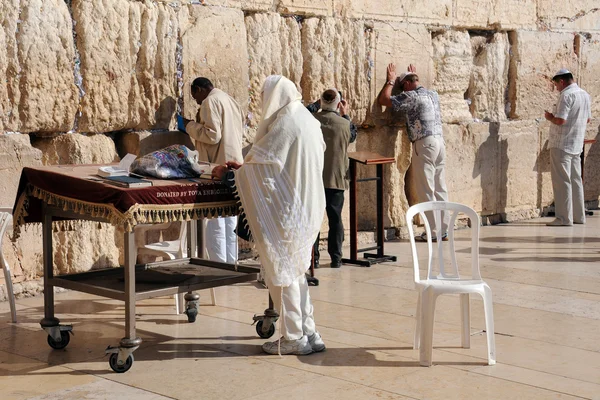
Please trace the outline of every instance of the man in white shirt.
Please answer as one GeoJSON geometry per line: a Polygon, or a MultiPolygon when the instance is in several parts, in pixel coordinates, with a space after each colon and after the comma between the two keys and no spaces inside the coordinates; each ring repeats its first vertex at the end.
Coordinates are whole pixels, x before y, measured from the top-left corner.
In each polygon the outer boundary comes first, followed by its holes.
{"type": "Polygon", "coordinates": [[[568,226],[585,223],[585,208],[580,155],[583,149],[586,127],[591,117],[591,100],[589,94],[580,88],[574,81],[572,73],[566,69],[560,69],[552,79],[555,88],[560,91],[559,97],[553,113],[545,111],[545,117],[551,124],[549,135],[549,145],[551,160],[551,174],[555,204],[555,219],[546,225],[551,226],[568,226]]]}
{"type": "MultiPolygon", "coordinates": [[[[242,147],[244,124],[244,117],[242,109],[236,101],[226,93],[214,87],[210,80],[200,77],[194,80],[191,86],[191,92],[192,96],[200,106],[197,116],[196,121],[185,120],[185,129],[191,138],[195,140],[195,146],[199,154],[199,160],[217,164],[224,164],[229,161],[243,162],[242,147]]],[[[229,263],[235,263],[238,257],[237,236],[234,231],[237,224],[237,217],[208,219],[206,225],[206,248],[209,259],[229,263]]]]}

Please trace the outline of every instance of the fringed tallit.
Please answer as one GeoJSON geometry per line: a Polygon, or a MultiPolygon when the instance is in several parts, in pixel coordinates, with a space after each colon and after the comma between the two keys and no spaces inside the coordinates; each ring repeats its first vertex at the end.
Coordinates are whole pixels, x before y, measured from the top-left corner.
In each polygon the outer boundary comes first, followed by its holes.
{"type": "Polygon", "coordinates": [[[254,244],[260,256],[262,266],[274,285],[286,287],[307,270],[310,264],[312,248],[322,223],[325,207],[325,199],[322,178],[323,161],[325,147],[319,123],[300,102],[300,95],[292,82],[283,77],[276,80],[266,81],[264,91],[263,121],[259,127],[256,141],[246,158],[243,165],[235,174],[237,191],[251,231],[254,244]]]}

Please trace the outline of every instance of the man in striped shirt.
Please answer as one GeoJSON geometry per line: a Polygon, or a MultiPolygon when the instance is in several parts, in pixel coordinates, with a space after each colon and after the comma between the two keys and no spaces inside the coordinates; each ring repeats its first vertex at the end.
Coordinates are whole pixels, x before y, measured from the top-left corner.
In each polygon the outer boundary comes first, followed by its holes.
{"type": "Polygon", "coordinates": [[[551,160],[551,174],[554,197],[556,219],[546,225],[551,226],[568,226],[585,223],[585,208],[580,155],[583,149],[586,126],[591,117],[591,100],[589,94],[580,88],[574,81],[572,73],[566,69],[560,69],[552,79],[555,88],[560,91],[559,98],[553,113],[546,111],[544,116],[551,124],[549,134],[549,145],[551,160]]]}

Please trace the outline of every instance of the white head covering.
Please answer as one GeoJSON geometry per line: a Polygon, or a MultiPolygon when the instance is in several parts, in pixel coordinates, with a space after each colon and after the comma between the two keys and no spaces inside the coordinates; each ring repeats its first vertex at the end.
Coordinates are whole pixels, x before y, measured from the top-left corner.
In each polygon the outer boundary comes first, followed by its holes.
{"type": "Polygon", "coordinates": [[[321,109],[327,111],[337,111],[338,105],[341,102],[341,98],[339,92],[336,88],[330,88],[323,92],[321,96],[320,105],[321,105],[321,109]],[[333,100],[329,101],[325,100],[323,96],[327,91],[331,90],[335,92],[336,96],[333,100]]]}
{"type": "Polygon", "coordinates": [[[561,69],[555,73],[552,79],[553,80],[559,76],[569,74],[571,73],[572,74],[568,69],[562,68],[564,69],[561,69]]]}
{"type": "Polygon", "coordinates": [[[280,75],[272,75],[267,77],[263,85],[262,96],[262,119],[258,126],[257,133],[255,139],[255,143],[259,141],[264,135],[273,121],[275,120],[279,111],[286,106],[295,101],[300,101],[302,97],[294,84],[286,78],[280,75]]]}
{"type": "Polygon", "coordinates": [[[319,123],[300,102],[301,96],[293,83],[283,76],[269,76],[263,86],[263,119],[260,123],[254,145],[246,157],[243,165],[234,175],[239,198],[252,234],[252,240],[260,256],[261,263],[269,282],[277,286],[288,286],[306,271],[310,264],[311,250],[323,220],[325,205],[322,176],[325,145],[319,123]]]}

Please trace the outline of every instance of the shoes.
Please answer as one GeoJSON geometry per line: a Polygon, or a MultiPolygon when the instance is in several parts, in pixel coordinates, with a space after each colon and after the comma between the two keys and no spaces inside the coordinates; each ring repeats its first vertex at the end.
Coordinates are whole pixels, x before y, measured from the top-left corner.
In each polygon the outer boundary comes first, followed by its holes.
{"type": "MultiPolygon", "coordinates": [[[[424,232],[419,236],[414,237],[418,240],[425,242],[427,242],[427,234],[428,233],[424,232]]],[[[448,241],[448,237],[447,233],[444,233],[442,236],[442,241],[448,241]]],[[[437,236],[434,235],[432,238],[432,242],[437,242],[437,236]]]]}
{"type": "Polygon", "coordinates": [[[281,355],[304,355],[311,354],[313,350],[310,344],[306,335],[303,335],[302,338],[295,340],[288,340],[283,338],[283,337],[278,340],[271,342],[267,342],[263,344],[262,349],[265,353],[275,355],[279,354],[279,344],[281,341],[280,352],[281,355]]]}
{"type": "Polygon", "coordinates": [[[312,335],[308,336],[308,341],[311,347],[313,352],[320,352],[326,350],[326,347],[319,333],[315,331],[312,335]]]}
{"type": "Polygon", "coordinates": [[[572,224],[570,223],[563,223],[562,220],[558,219],[554,219],[554,220],[546,224],[546,226],[572,226],[572,224]]]}
{"type": "Polygon", "coordinates": [[[340,261],[332,261],[330,265],[330,268],[340,268],[342,266],[342,262],[340,261]]]}

